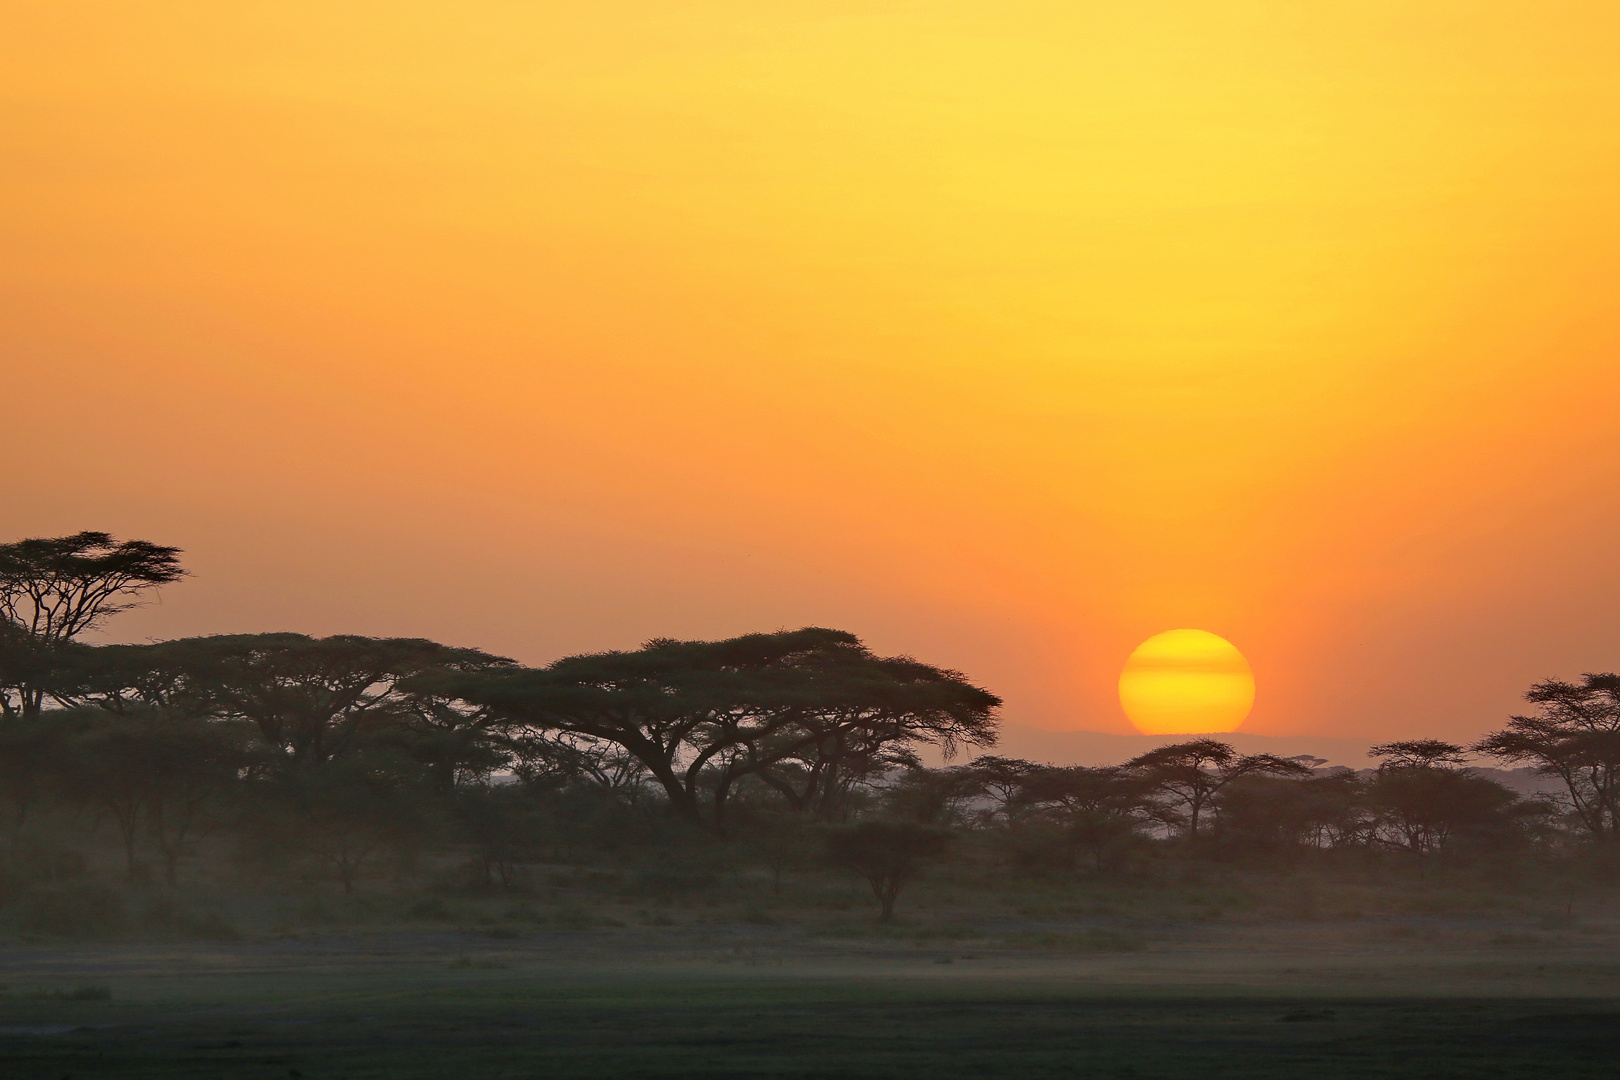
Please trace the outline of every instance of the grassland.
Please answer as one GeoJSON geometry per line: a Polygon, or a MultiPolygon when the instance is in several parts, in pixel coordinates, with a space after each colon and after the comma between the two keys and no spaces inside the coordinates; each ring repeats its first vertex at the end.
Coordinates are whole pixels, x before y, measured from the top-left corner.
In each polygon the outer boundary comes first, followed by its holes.
{"type": "Polygon", "coordinates": [[[134,932],[93,941],[14,935],[0,951],[0,1074],[8,1078],[167,1077],[308,1078],[773,1077],[1419,1078],[1612,1077],[1620,1073],[1620,913],[1604,895],[1562,905],[1536,895],[1505,903],[1431,887],[1370,892],[1211,884],[1135,897],[1123,890],[1029,889],[975,904],[947,882],[918,888],[902,923],[877,928],[855,891],[830,886],[815,905],[646,900],[574,881],[522,898],[285,897],[261,901],[262,923],[228,935],[134,932]]]}

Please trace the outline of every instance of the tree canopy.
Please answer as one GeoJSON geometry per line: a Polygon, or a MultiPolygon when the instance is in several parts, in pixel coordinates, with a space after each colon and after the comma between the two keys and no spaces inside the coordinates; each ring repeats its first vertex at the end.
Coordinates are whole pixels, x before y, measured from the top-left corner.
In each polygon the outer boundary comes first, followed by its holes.
{"type": "Polygon", "coordinates": [[[653,640],[639,650],[568,657],[540,670],[440,672],[410,681],[410,687],[452,697],[538,731],[562,732],[615,744],[641,763],[683,815],[724,821],[726,803],[735,785],[750,777],[778,792],[795,810],[831,814],[848,782],[912,760],[915,745],[932,742],[953,755],[960,744],[993,744],[999,698],[959,674],[905,657],[885,658],[872,654],[853,634],[822,627],[754,634],[716,642],[653,640]]]}
{"type": "Polygon", "coordinates": [[[432,672],[470,673],[515,668],[513,661],[474,649],[450,647],[423,639],[338,635],[319,639],[294,632],[185,638],[149,645],[106,646],[78,654],[72,669],[78,674],[66,691],[117,712],[132,702],[178,710],[192,715],[252,721],[267,743],[282,748],[297,760],[324,761],[341,754],[369,736],[433,713],[432,704],[402,686],[406,680],[432,672]]]}
{"type": "MultiPolygon", "coordinates": [[[[229,832],[243,850],[323,866],[350,891],[368,874],[400,871],[412,846],[449,845],[472,857],[482,887],[510,886],[582,835],[599,854],[690,836],[768,865],[774,889],[809,847],[866,878],[887,919],[903,886],[949,848],[979,873],[1110,875],[1145,868],[1150,858],[1302,860],[1341,851],[1433,866],[1485,852],[1547,852],[1620,833],[1620,675],[1537,683],[1526,696],[1538,708],[1471,747],[1420,737],[1373,746],[1378,769],[1326,768],[1323,758],[1244,754],[1218,738],[1185,739],[1112,766],[1056,765],[985,753],[955,765],[960,750],[995,746],[1001,700],[960,673],[905,656],[879,656],[849,632],[816,626],[707,641],[655,639],[636,649],[584,654],[529,668],[494,653],[416,638],[266,633],[192,637],[146,644],[88,645],[75,637],[180,573],[177,549],[84,533],[0,546],[0,803],[15,835],[62,809],[92,830],[111,823],[126,878],[148,882],[142,851],[154,849],[170,886],[207,832],[229,832]],[[1562,800],[1522,795],[1468,764],[1470,751],[1528,764],[1565,784],[1562,800]],[[929,748],[947,761],[926,766],[929,748]]],[[[0,833],[0,891],[13,849],[0,833]]]]}
{"type": "Polygon", "coordinates": [[[59,653],[68,648],[75,638],[117,613],[137,604],[142,593],[185,576],[179,560],[180,549],[140,540],[117,541],[109,533],[85,531],[66,537],[25,539],[0,546],[0,716],[37,714],[51,691],[45,683],[59,653]]]}
{"type": "Polygon", "coordinates": [[[1536,684],[1525,694],[1527,700],[1540,707],[1536,715],[1513,715],[1504,727],[1479,741],[1473,749],[1510,763],[1529,763],[1541,774],[1556,778],[1563,783],[1572,811],[1592,837],[1603,843],[1620,843],[1620,675],[1613,673],[1586,673],[1578,683],[1550,679],[1536,684]]]}
{"type": "Polygon", "coordinates": [[[1268,754],[1241,755],[1229,744],[1211,738],[1203,738],[1151,750],[1128,761],[1124,767],[1142,776],[1169,793],[1185,807],[1187,837],[1195,839],[1199,834],[1200,819],[1211,799],[1226,785],[1242,777],[1260,774],[1299,777],[1309,776],[1311,771],[1300,763],[1268,754]]]}

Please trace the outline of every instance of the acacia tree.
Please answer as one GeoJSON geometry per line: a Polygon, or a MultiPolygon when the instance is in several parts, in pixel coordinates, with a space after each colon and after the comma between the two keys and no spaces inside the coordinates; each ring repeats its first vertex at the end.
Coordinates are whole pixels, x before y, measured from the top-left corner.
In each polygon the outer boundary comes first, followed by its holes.
{"type": "Polygon", "coordinates": [[[117,613],[138,604],[143,593],[186,575],[179,562],[180,549],[139,540],[117,541],[108,533],[87,531],[64,537],[25,539],[0,546],[0,643],[0,716],[37,716],[50,692],[48,676],[55,654],[69,647],[75,638],[117,613]]]}
{"type": "Polygon", "coordinates": [[[708,687],[715,673],[692,670],[665,642],[652,642],[636,653],[614,652],[565,658],[542,670],[522,669],[509,672],[440,672],[414,679],[409,686],[417,692],[456,698],[475,708],[487,709],[537,739],[556,733],[617,744],[643,764],[665,790],[677,811],[697,817],[695,782],[702,765],[683,777],[678,760],[692,735],[715,708],[708,687]]]}
{"type": "Polygon", "coordinates": [[[891,922],[897,899],[904,887],[918,876],[925,862],[942,854],[952,838],[946,830],[906,821],[868,820],[830,829],[826,839],[826,858],[832,865],[851,870],[866,880],[880,906],[880,922],[891,922]]]}
{"type": "Polygon", "coordinates": [[[77,709],[68,714],[78,730],[66,748],[66,771],[76,796],[108,812],[115,821],[125,848],[127,877],[137,875],[137,838],[143,830],[158,849],[167,885],[175,885],[179,857],[204,823],[205,810],[263,757],[255,749],[256,733],[243,723],[209,721],[167,710],[144,708],[116,714],[97,709],[77,709]]]}
{"type": "Polygon", "coordinates": [[[11,807],[11,824],[19,829],[26,824],[32,809],[60,777],[69,758],[65,745],[73,733],[73,725],[62,723],[56,711],[27,717],[13,717],[0,724],[0,795],[11,807]]]}
{"type": "Polygon", "coordinates": [[[987,812],[986,817],[993,817],[998,811],[1007,825],[1015,824],[1021,810],[1027,809],[1026,787],[1030,779],[1041,771],[1041,766],[1022,759],[1013,759],[992,755],[984,755],[975,759],[965,767],[966,776],[975,786],[979,795],[992,801],[996,808],[987,812]]]}
{"type": "Polygon", "coordinates": [[[430,694],[401,693],[393,707],[397,720],[382,736],[426,767],[436,789],[446,793],[462,784],[487,782],[493,774],[514,764],[520,750],[502,722],[487,710],[430,694]]]}
{"type": "Polygon", "coordinates": [[[1466,768],[1465,748],[1431,738],[1383,744],[1370,748],[1369,755],[1383,759],[1366,795],[1376,815],[1374,838],[1420,857],[1436,853],[1459,835],[1494,835],[1499,839],[1515,826],[1513,810],[1519,799],[1505,787],[1466,768]]]}
{"type": "Polygon", "coordinates": [[[381,752],[364,751],[326,762],[285,761],[268,773],[260,787],[256,818],[248,825],[262,841],[324,862],[342,884],[345,894],[352,894],[358,874],[380,852],[421,832],[424,801],[420,796],[424,778],[419,764],[386,750],[381,752]]]}
{"type": "Polygon", "coordinates": [[[268,744],[282,748],[294,760],[320,763],[352,751],[372,737],[418,725],[425,735],[437,722],[442,740],[457,744],[440,755],[447,769],[472,761],[470,745],[488,734],[488,727],[462,717],[460,728],[449,724],[444,710],[401,687],[405,679],[440,670],[464,672],[512,668],[514,662],[473,649],[455,648],[422,639],[371,638],[347,634],[317,639],[295,632],[186,638],[144,646],[107,646],[89,652],[74,693],[115,712],[134,704],[175,708],[193,715],[252,721],[268,744]]]}
{"type": "Polygon", "coordinates": [[[80,731],[70,746],[69,766],[64,777],[73,793],[85,802],[111,816],[121,840],[125,857],[125,878],[133,883],[137,878],[140,866],[137,856],[138,829],[141,813],[151,793],[154,777],[137,755],[132,755],[123,731],[106,722],[112,717],[97,710],[75,710],[73,720],[80,731]]]}
{"type": "Polygon", "coordinates": [[[915,748],[926,743],[939,746],[948,761],[962,744],[993,746],[1000,698],[970,683],[961,673],[931,666],[908,657],[876,658],[854,636],[835,631],[813,630],[798,633],[829,635],[826,646],[811,654],[783,686],[772,687],[750,718],[744,709],[721,715],[706,735],[709,748],[717,748],[720,765],[714,788],[716,810],[721,812],[730,783],[751,775],[780,794],[792,809],[832,820],[845,812],[851,788],[918,764],[915,748]]]}
{"type": "Polygon", "coordinates": [[[547,731],[526,727],[520,731],[507,734],[505,744],[510,750],[509,769],[520,781],[532,787],[556,787],[581,784],[632,796],[644,786],[648,773],[643,763],[618,743],[591,735],[566,731],[547,731]]]}
{"type": "Polygon", "coordinates": [[[1563,783],[1576,818],[1596,842],[1613,845],[1620,842],[1620,675],[1613,673],[1585,673],[1577,684],[1550,679],[1534,685],[1524,696],[1540,708],[1536,716],[1512,716],[1504,727],[1481,740],[1472,749],[1509,763],[1529,763],[1542,775],[1556,777],[1563,783]]]}
{"type": "Polygon", "coordinates": [[[60,681],[59,674],[72,643],[46,644],[28,633],[22,626],[0,618],[0,718],[13,722],[38,716],[45,699],[60,681]]]}
{"type": "Polygon", "coordinates": [[[518,865],[534,856],[547,832],[541,807],[530,787],[513,784],[468,784],[456,790],[451,807],[455,834],[471,849],[473,865],[482,884],[511,888],[516,884],[518,865]]]}
{"type": "Polygon", "coordinates": [[[1300,763],[1269,754],[1239,755],[1232,745],[1213,739],[1204,738],[1158,748],[1126,761],[1124,768],[1151,782],[1158,791],[1186,809],[1186,833],[1191,840],[1198,837],[1201,816],[1215,794],[1231,782],[1245,776],[1266,774],[1287,777],[1307,777],[1312,771],[1300,763]]]}
{"type": "Polygon", "coordinates": [[[959,742],[993,743],[997,697],[968,683],[962,675],[905,658],[874,657],[854,635],[819,627],[710,642],[652,641],[639,650],[569,657],[541,670],[439,672],[409,681],[408,688],[455,697],[538,734],[570,735],[616,744],[638,761],[683,816],[723,823],[728,795],[740,780],[751,776],[779,793],[794,811],[830,814],[850,781],[908,761],[913,745],[931,741],[953,754],[959,742]]]}
{"type": "Polygon", "coordinates": [[[149,729],[144,735],[144,762],[156,778],[146,801],[147,829],[162,861],[165,884],[176,885],[178,863],[189,842],[217,821],[221,804],[229,805],[229,797],[244,777],[261,768],[266,760],[265,747],[250,724],[240,721],[215,721],[160,711],[149,719],[149,729]]]}
{"type": "Polygon", "coordinates": [[[1456,769],[1468,763],[1464,747],[1435,739],[1421,739],[1399,741],[1375,745],[1369,748],[1368,756],[1381,759],[1380,770],[1421,769],[1456,769]]]}
{"type": "Polygon", "coordinates": [[[1174,818],[1153,800],[1154,783],[1145,777],[1119,767],[1043,766],[1027,775],[1017,798],[1026,811],[1052,821],[1061,828],[1067,841],[1089,853],[1094,869],[1101,873],[1128,846],[1142,828],[1154,823],[1166,825],[1174,818]]]}
{"type": "Polygon", "coordinates": [[[979,786],[968,765],[933,769],[918,765],[899,772],[882,792],[882,802],[888,817],[936,826],[947,826],[965,823],[968,804],[979,795],[979,786]]]}

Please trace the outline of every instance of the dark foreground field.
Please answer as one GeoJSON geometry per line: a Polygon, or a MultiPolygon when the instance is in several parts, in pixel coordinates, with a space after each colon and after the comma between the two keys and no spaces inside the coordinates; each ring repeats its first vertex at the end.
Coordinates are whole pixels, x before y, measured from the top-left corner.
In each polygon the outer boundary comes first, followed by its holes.
{"type": "Polygon", "coordinates": [[[1620,952],[1608,934],[1564,940],[1396,933],[1352,938],[1303,924],[1289,927],[1207,929],[1126,953],[883,939],[831,942],[755,927],[689,932],[538,933],[514,939],[475,934],[385,934],[208,945],[7,946],[0,956],[8,991],[0,1003],[0,1074],[6,1078],[173,1077],[454,1077],[929,1077],[1314,1077],[1620,1077],[1620,952]]]}

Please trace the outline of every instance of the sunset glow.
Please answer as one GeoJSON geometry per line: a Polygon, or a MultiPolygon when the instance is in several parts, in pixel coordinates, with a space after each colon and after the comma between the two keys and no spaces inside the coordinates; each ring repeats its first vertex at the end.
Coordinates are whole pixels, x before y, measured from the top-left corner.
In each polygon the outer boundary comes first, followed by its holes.
{"type": "Polygon", "coordinates": [[[1615,665],[1620,426],[1600,403],[1620,392],[1618,7],[1583,0],[1053,3],[654,2],[99,3],[0,4],[0,346],[8,398],[7,535],[57,535],[97,527],[194,552],[194,579],[118,624],[128,640],[259,628],[420,635],[538,662],[573,652],[803,625],[849,628],[882,653],[917,655],[964,671],[1005,697],[1011,723],[1128,732],[1114,694],[1120,656],[1162,626],[1221,626],[1267,677],[1247,732],[1474,738],[1535,679],[1615,665]]]}

